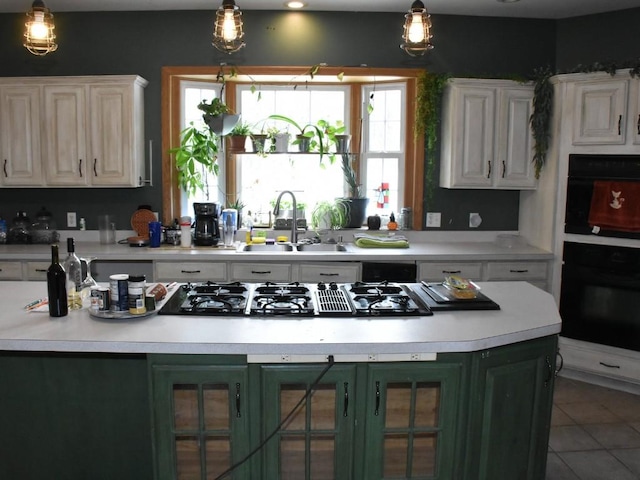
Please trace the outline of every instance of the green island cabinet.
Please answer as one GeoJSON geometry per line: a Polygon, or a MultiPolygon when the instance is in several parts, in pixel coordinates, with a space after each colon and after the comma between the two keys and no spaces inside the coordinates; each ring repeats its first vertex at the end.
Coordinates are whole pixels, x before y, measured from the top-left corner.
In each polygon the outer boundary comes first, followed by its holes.
{"type": "Polygon", "coordinates": [[[401,362],[335,363],[328,369],[328,363],[268,364],[247,363],[247,357],[240,355],[149,355],[148,363],[153,413],[156,480],[212,480],[217,478],[281,480],[402,479],[544,479],[557,347],[557,335],[470,353],[440,353],[435,361],[401,362]],[[226,475],[226,470],[237,463],[241,464],[226,475]]]}

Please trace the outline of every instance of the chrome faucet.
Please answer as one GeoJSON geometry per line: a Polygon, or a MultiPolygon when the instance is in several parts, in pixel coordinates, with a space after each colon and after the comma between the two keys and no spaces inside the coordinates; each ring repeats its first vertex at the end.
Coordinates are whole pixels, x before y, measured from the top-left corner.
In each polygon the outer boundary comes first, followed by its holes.
{"type": "Polygon", "coordinates": [[[292,199],[292,210],[293,208],[292,217],[292,222],[291,237],[290,239],[292,244],[297,244],[297,204],[295,196],[293,192],[285,190],[281,192],[277,198],[274,209],[274,216],[277,217],[280,212],[280,205],[281,199],[284,194],[289,194],[292,199]]]}

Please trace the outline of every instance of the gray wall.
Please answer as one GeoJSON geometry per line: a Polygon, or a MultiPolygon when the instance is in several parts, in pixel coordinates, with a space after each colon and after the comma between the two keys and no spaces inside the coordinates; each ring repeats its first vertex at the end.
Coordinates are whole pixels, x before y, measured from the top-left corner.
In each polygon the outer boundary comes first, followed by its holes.
{"type": "MultiPolygon", "coordinates": [[[[86,217],[88,228],[95,230],[97,214],[109,212],[118,215],[118,228],[128,228],[130,214],[141,204],[149,204],[155,209],[161,209],[160,122],[160,74],[162,66],[196,65],[217,65],[222,62],[239,65],[312,65],[323,62],[333,65],[367,65],[379,67],[414,67],[457,76],[497,77],[529,76],[538,65],[556,65],[556,50],[571,63],[581,49],[557,44],[556,28],[581,30],[581,24],[540,20],[453,16],[433,16],[435,50],[421,59],[410,58],[399,49],[402,15],[383,13],[349,13],[311,12],[305,13],[245,11],[246,48],[231,56],[221,54],[210,45],[212,12],[184,11],[176,12],[57,13],[56,18],[59,51],[41,58],[30,55],[21,45],[23,14],[0,14],[0,76],[119,74],[138,74],[150,81],[145,94],[145,120],[146,138],[154,141],[154,187],[123,190],[116,189],[0,189],[0,216],[11,219],[17,210],[25,210],[32,216],[44,204],[54,213],[56,221],[63,227],[66,211],[76,211],[80,217],[86,217]]],[[[481,229],[518,229],[518,193],[510,191],[447,190],[436,187],[429,210],[443,212],[443,228],[454,230],[466,229],[469,211],[480,211],[484,220],[481,229]]]]}

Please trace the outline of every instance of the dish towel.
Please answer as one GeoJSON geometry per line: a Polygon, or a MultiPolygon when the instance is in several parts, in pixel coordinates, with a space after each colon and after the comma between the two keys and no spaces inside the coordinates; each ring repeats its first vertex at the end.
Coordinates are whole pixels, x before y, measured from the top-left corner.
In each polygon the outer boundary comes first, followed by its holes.
{"type": "Polygon", "coordinates": [[[402,236],[388,236],[383,237],[360,233],[356,233],[354,236],[354,244],[359,247],[364,248],[409,248],[409,243],[406,237],[402,236]]]}
{"type": "Polygon", "coordinates": [[[588,222],[591,227],[598,227],[613,230],[631,232],[640,232],[640,182],[622,181],[594,181],[593,192],[590,208],[588,222]]]}

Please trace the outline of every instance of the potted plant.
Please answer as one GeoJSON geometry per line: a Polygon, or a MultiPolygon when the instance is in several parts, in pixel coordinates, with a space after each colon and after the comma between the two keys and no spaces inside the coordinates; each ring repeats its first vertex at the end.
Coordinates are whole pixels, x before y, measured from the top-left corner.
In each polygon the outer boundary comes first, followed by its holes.
{"type": "Polygon", "coordinates": [[[327,151],[323,132],[316,124],[307,124],[302,126],[292,119],[283,115],[273,114],[268,117],[268,119],[280,121],[290,124],[297,129],[296,140],[292,143],[298,145],[300,152],[318,152],[320,155],[320,162],[322,162],[323,156],[327,151]]]}
{"type": "Polygon", "coordinates": [[[169,150],[169,154],[175,154],[175,164],[177,171],[178,184],[183,190],[193,195],[199,190],[204,191],[204,177],[210,173],[218,175],[219,167],[217,163],[218,143],[218,136],[207,128],[198,129],[192,122],[180,133],[181,139],[180,146],[169,150]]]}
{"type": "Polygon", "coordinates": [[[311,219],[312,227],[316,230],[333,230],[343,228],[347,222],[347,218],[348,208],[343,199],[336,199],[332,201],[321,201],[316,204],[312,212],[311,219]]]}
{"type": "Polygon", "coordinates": [[[360,228],[364,223],[366,216],[366,210],[369,200],[365,195],[362,184],[358,183],[357,174],[353,166],[353,161],[357,156],[343,153],[341,165],[345,182],[348,188],[348,196],[343,199],[344,203],[348,206],[348,213],[346,225],[347,228],[360,228]]]}
{"type": "Polygon", "coordinates": [[[351,135],[345,133],[346,129],[344,123],[339,119],[334,126],[333,124],[326,120],[322,119],[317,122],[318,128],[321,129],[326,139],[327,149],[330,145],[334,145],[336,153],[347,153],[349,150],[349,144],[351,137],[351,135]]]}
{"type": "Polygon", "coordinates": [[[272,126],[267,129],[267,133],[268,137],[271,141],[271,152],[288,152],[289,147],[290,135],[287,131],[282,131],[275,126],[272,126]]]}
{"type": "Polygon", "coordinates": [[[227,135],[229,151],[237,153],[245,152],[246,138],[251,134],[251,128],[249,124],[241,121],[239,121],[227,135]]]}
{"type": "Polygon", "coordinates": [[[205,100],[199,103],[197,108],[203,112],[203,119],[215,135],[228,135],[238,122],[240,118],[240,116],[232,112],[231,110],[221,99],[216,97],[210,103],[205,100]]]}

